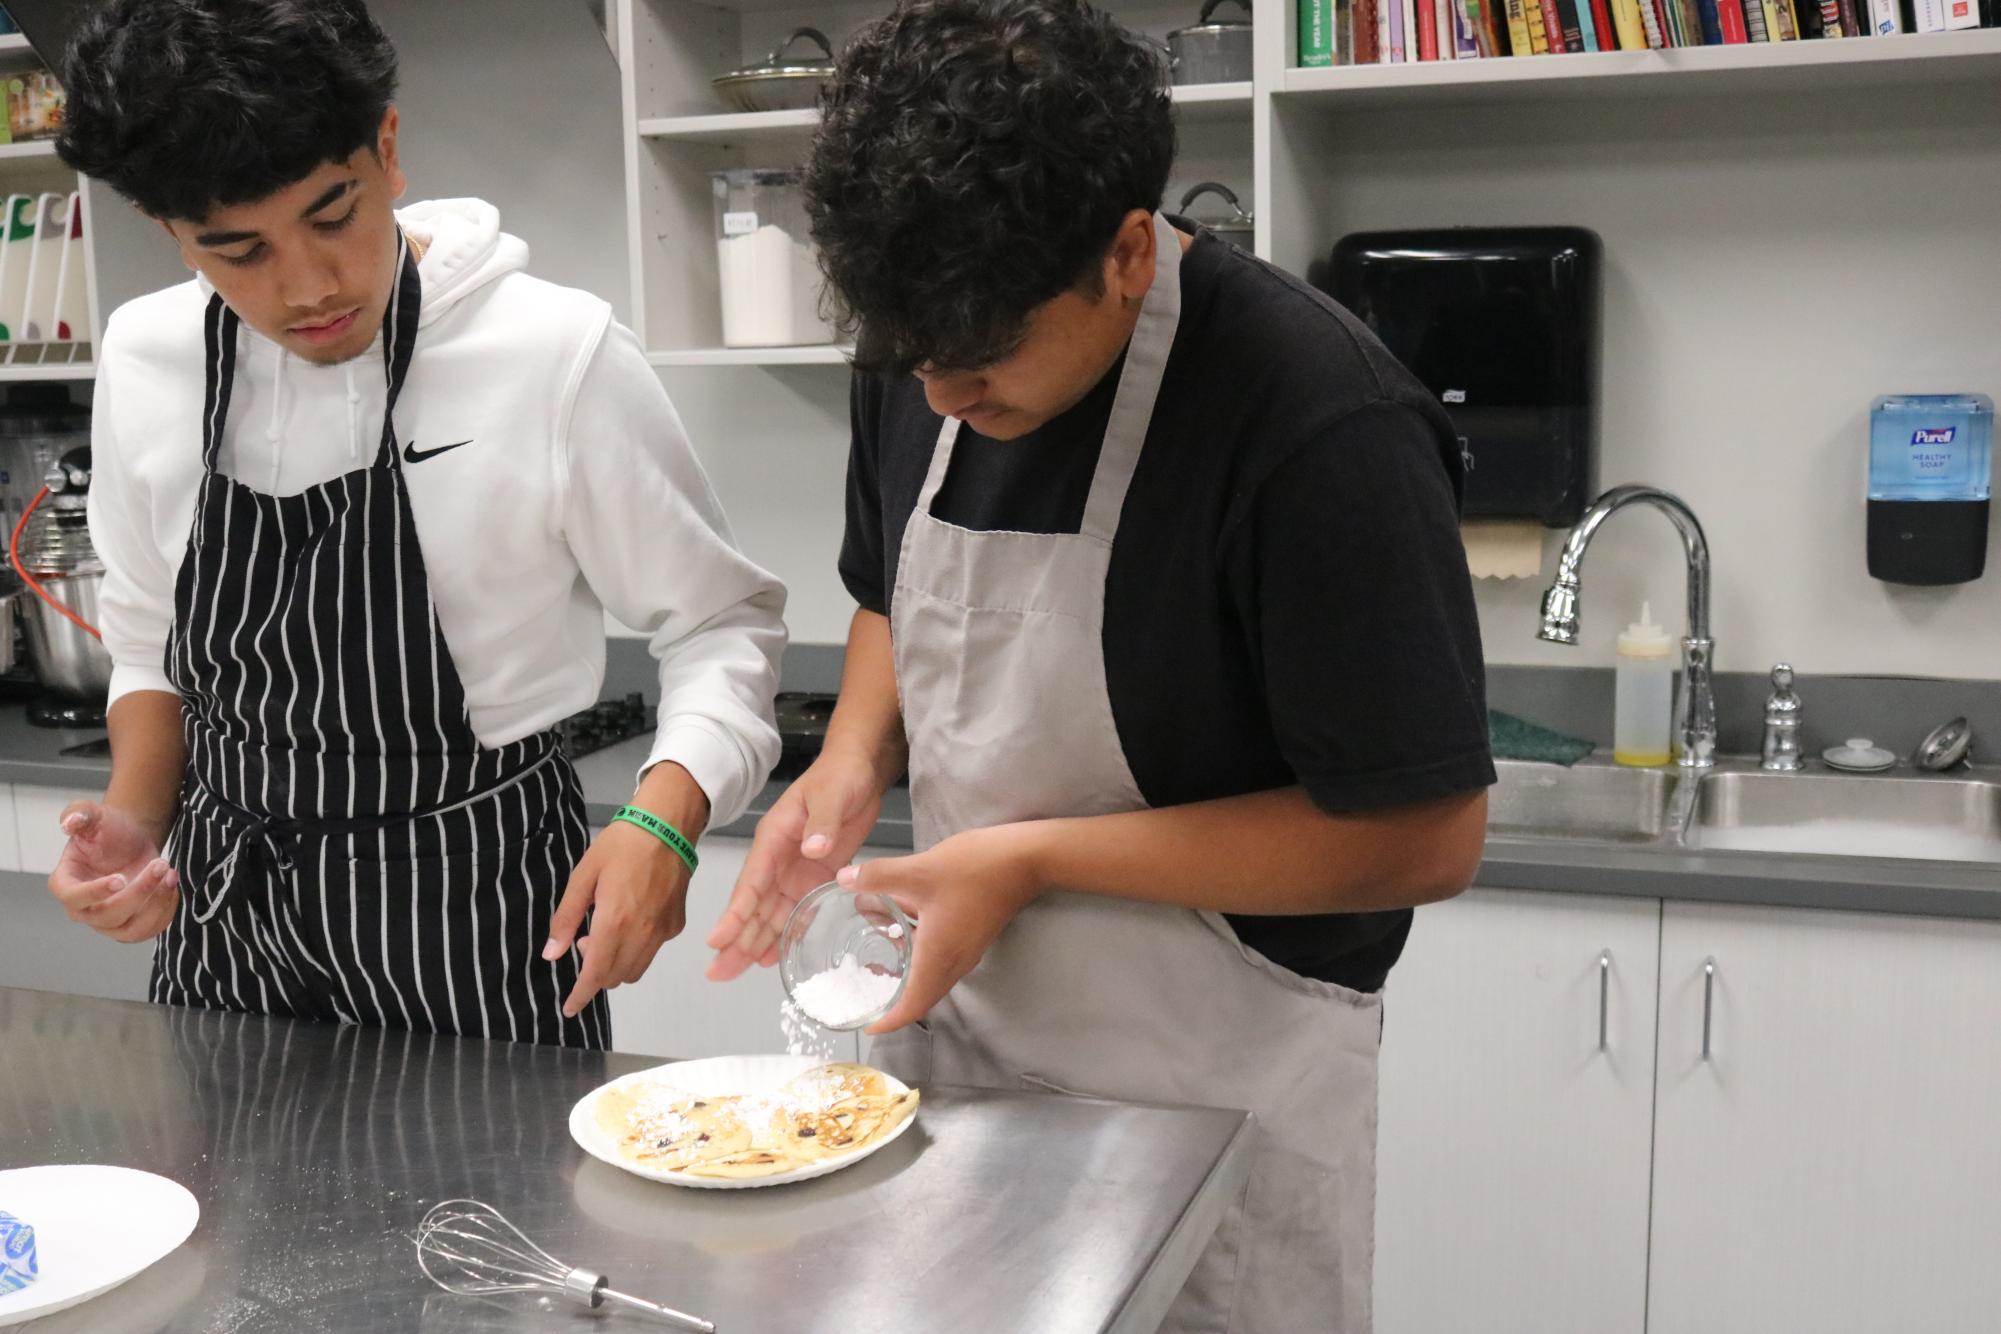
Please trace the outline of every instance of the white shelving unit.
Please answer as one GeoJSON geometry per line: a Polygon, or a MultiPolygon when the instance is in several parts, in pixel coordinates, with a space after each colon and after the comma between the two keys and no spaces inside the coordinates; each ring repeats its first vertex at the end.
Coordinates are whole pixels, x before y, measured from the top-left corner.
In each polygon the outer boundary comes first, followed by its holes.
{"type": "Polygon", "coordinates": [[[709,347],[649,352],[649,362],[657,367],[744,366],[796,366],[819,365],[842,366],[846,364],[846,349],[831,344],[760,348],[709,347]]]}
{"type": "MultiPolygon", "coordinates": [[[[1306,70],[1296,68],[1292,5],[1258,8],[1251,84],[1179,90],[1181,153],[1168,201],[1200,179],[1225,182],[1257,213],[1256,250],[1283,269],[1309,278],[1341,236],[1361,230],[1458,225],[1580,224],[1605,242],[1600,473],[1604,481],[1648,480],[1685,494],[1709,527],[1717,565],[1719,666],[1738,671],[1805,659],[1825,671],[1986,675],[2001,646],[2001,619],[1986,616],[1981,586],[1945,595],[1889,589],[1866,578],[1857,472],[1870,398],[1879,392],[2001,389],[1993,310],[2001,306],[2001,31],[1306,70]]],[[[709,461],[756,554],[795,587],[799,639],[833,643],[846,631],[846,592],[831,570],[840,535],[839,466],[849,436],[841,356],[831,349],[722,350],[707,170],[795,161],[812,133],[812,112],[734,118],[709,89],[715,74],[761,59],[800,24],[818,26],[840,43],[887,0],[806,10],[794,0],[622,0],[633,318],[697,440],[715,441],[709,461]],[[791,484],[779,515],[771,478],[791,484]]],[[[1491,661],[1602,665],[1621,609],[1679,604],[1683,571],[1670,535],[1638,522],[1607,534],[1581,653],[1536,644],[1534,581],[1482,582],[1476,591],[1491,661]]],[[[1115,7],[1119,18],[1156,37],[1193,20],[1196,2],[1115,7]]]]}
{"type": "MultiPolygon", "coordinates": [[[[708,5],[678,0],[621,0],[618,38],[627,115],[628,205],[634,324],[657,367],[845,367],[844,352],[832,346],[743,349],[722,347],[709,173],[738,166],[792,166],[800,160],[819,117],[813,110],[743,114],[729,111],[710,89],[713,76],[762,59],[800,25],[821,28],[838,44],[885,6],[845,3],[814,9],[764,0],[708,5]]],[[[1258,92],[1246,82],[1176,89],[1184,150],[1173,186],[1174,195],[1200,180],[1221,180],[1249,200],[1255,188],[1253,122],[1258,92]]],[[[1121,17],[1156,36],[1193,21],[1192,7],[1171,4],[1121,8],[1121,17]]]]}
{"type": "MultiPolygon", "coordinates": [[[[30,140],[0,145],[0,199],[12,194],[78,194],[83,210],[84,232],[82,252],[89,316],[81,337],[66,341],[28,342],[0,342],[0,383],[30,381],[86,381],[95,377],[93,354],[101,331],[93,220],[95,212],[92,183],[69,170],[58,158],[53,140],[30,140]]],[[[0,35],[0,75],[42,64],[25,36],[15,33],[0,35]]]]}
{"type": "Polygon", "coordinates": [[[1912,77],[1933,78],[1985,69],[1990,78],[2001,71],[2001,29],[1900,37],[1802,41],[1467,61],[1281,69],[1275,90],[1279,97],[1333,101],[1386,100],[1440,101],[1462,96],[1646,95],[1660,93],[1666,80],[1695,95],[1725,91],[1868,86],[1912,77]]]}
{"type": "MultiPolygon", "coordinates": [[[[1446,109],[1474,103],[1524,107],[1584,98],[1647,99],[1863,91],[1922,81],[2001,79],[2001,31],[1395,65],[1296,69],[1291,6],[1265,6],[1256,13],[1257,67],[1253,82],[1176,88],[1184,152],[1169,199],[1198,179],[1221,179],[1257,205],[1259,253],[1295,269],[1331,243],[1317,207],[1305,201],[1326,183],[1310,158],[1332,112],[1360,109],[1446,109]]],[[[796,163],[818,119],[813,110],[745,114],[728,112],[709,88],[714,75],[759,59],[802,24],[823,27],[837,44],[881,9],[875,3],[804,9],[793,0],[727,0],[717,5],[682,0],[622,0],[619,20],[628,131],[628,203],[635,321],[658,366],[841,366],[844,358],[832,348],[729,349],[721,347],[707,173],[736,166],[796,163]]],[[[1119,6],[1120,18],[1157,37],[1191,19],[1181,5],[1119,6]]]]}

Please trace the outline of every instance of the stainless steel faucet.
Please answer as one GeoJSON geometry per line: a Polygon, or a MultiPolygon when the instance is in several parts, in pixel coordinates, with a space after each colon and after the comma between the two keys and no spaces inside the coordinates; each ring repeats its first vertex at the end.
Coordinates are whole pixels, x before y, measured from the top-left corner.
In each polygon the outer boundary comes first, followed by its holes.
{"type": "Polygon", "coordinates": [[[1774,772],[1794,772],[1803,768],[1800,741],[1802,703],[1794,687],[1795,673],[1789,664],[1781,663],[1774,666],[1770,675],[1773,691],[1766,701],[1760,768],[1774,772]]]}
{"type": "Polygon", "coordinates": [[[1543,596],[1539,639],[1570,646],[1578,643],[1580,574],[1584,553],[1597,530],[1611,514],[1633,503],[1646,503],[1661,511],[1674,525],[1682,538],[1687,561],[1687,633],[1682,641],[1682,669],[1677,709],[1677,728],[1680,739],[1679,765],[1693,769],[1713,766],[1716,735],[1715,710],[1711,676],[1713,641],[1710,636],[1709,605],[1710,566],[1706,541],[1701,525],[1686,503],[1671,493],[1647,486],[1630,485],[1613,488],[1597,499],[1570,531],[1562,551],[1555,580],[1543,596]]]}

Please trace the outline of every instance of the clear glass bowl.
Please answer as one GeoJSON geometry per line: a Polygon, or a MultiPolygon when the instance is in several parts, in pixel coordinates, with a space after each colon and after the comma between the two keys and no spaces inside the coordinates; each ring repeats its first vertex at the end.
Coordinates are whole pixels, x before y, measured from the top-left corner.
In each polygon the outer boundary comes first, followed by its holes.
{"type": "Polygon", "coordinates": [[[779,941],[779,972],[787,995],[804,1016],[830,1030],[849,1031],[864,1028],[892,1010],[904,991],[912,948],[913,922],[893,900],[878,894],[849,891],[830,881],[800,899],[789,915],[779,941]],[[852,1000],[855,1007],[844,1013],[819,1013],[810,1002],[817,1002],[823,1010],[831,1000],[852,1000]],[[857,1012],[863,995],[880,1002],[857,1012]],[[802,985],[811,982],[805,1001],[800,998],[802,985]]]}

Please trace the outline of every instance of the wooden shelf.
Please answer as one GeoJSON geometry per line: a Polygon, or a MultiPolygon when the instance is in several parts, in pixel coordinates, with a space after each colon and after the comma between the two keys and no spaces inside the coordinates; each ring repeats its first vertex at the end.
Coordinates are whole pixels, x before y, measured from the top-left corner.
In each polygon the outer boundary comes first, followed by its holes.
{"type": "Polygon", "coordinates": [[[1706,92],[1724,87],[1785,89],[1867,83],[1956,72],[2001,74],[2001,30],[1975,30],[1944,34],[1906,34],[1893,37],[1749,44],[1400,64],[1286,69],[1274,96],[1286,102],[1403,101],[1439,103],[1459,97],[1594,95],[1657,92],[1683,83],[1706,92]],[[1921,73],[1905,66],[1910,60],[1927,62],[1921,73]]]}
{"type": "Polygon", "coordinates": [[[655,351],[648,354],[649,363],[657,367],[792,366],[811,365],[846,366],[850,349],[828,345],[752,348],[708,348],[655,351]]]}

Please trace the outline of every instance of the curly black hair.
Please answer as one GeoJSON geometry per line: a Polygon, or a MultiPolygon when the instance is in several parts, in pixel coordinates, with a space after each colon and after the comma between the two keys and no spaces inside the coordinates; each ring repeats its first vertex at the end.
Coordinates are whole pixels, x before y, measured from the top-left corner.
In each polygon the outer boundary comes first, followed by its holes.
{"type": "Polygon", "coordinates": [[[1100,263],[1128,212],[1160,207],[1175,152],[1175,132],[1164,62],[1158,49],[1081,0],[910,0],[860,32],[842,54],[806,166],[805,187],[812,232],[830,288],[836,325],[857,340],[858,366],[900,374],[924,365],[960,371],[990,365],[1018,348],[1031,310],[1069,289],[1102,293],[1100,263]]]}
{"type": "Polygon", "coordinates": [[[153,218],[201,220],[217,207],[252,202],[300,180],[328,161],[343,161],[364,146],[372,147],[397,85],[396,52],[361,0],[103,0],[83,20],[67,49],[60,78],[68,100],[57,152],[72,168],[103,180],[153,218]]]}

